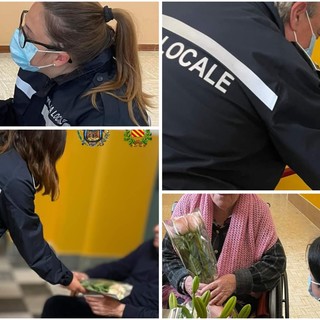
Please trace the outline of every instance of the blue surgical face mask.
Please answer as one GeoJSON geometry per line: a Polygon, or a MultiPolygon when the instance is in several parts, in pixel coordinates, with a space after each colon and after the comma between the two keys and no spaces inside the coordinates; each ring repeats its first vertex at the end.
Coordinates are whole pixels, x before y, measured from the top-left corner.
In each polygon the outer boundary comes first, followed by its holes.
{"type": "Polygon", "coordinates": [[[318,285],[319,287],[320,283],[318,283],[314,281],[312,281],[311,275],[309,275],[308,280],[308,291],[311,296],[317,300],[320,301],[320,297],[315,296],[313,292],[312,291],[312,283],[318,285]]]}
{"type": "Polygon", "coordinates": [[[51,64],[43,66],[35,66],[31,65],[31,61],[37,52],[50,53],[58,53],[62,51],[55,51],[41,50],[36,47],[33,43],[27,42],[26,43],[24,48],[21,48],[20,44],[19,37],[23,36],[23,34],[19,32],[19,29],[17,29],[14,34],[11,40],[10,47],[11,56],[14,61],[18,66],[24,70],[31,71],[35,72],[48,67],[55,66],[55,64],[51,64]]]}
{"type": "Polygon", "coordinates": [[[309,24],[312,34],[310,42],[309,47],[305,49],[305,50],[310,57],[311,57],[312,53],[313,52],[316,41],[316,35],[314,33],[310,20],[308,12],[306,10],[306,13],[309,24]]]}
{"type": "MultiPolygon", "coordinates": [[[[308,48],[304,48],[304,49],[309,56],[311,57],[311,56],[313,52],[316,41],[316,35],[314,33],[310,20],[308,12],[306,10],[306,15],[308,20],[312,35],[310,41],[308,48]]],[[[295,39],[296,42],[302,47],[298,41],[297,38],[296,33],[297,32],[293,31],[295,39]]]]}

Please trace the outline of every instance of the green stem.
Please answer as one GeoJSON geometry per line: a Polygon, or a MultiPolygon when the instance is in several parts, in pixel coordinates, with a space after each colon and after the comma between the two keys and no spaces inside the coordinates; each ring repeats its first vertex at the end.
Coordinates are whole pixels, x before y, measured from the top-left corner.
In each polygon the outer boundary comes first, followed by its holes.
{"type": "Polygon", "coordinates": [[[194,307],[195,293],[192,293],[192,312],[191,313],[193,317],[194,311],[194,307]]]}

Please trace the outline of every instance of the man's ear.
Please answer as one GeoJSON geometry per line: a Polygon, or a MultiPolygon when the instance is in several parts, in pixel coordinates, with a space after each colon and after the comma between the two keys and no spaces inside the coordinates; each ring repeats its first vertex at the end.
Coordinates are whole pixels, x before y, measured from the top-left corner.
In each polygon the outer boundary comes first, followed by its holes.
{"type": "Polygon", "coordinates": [[[305,2],[297,2],[293,3],[290,13],[290,18],[288,23],[290,27],[293,31],[296,31],[302,18],[305,18],[305,16],[307,8],[307,3],[305,2]]]}
{"type": "Polygon", "coordinates": [[[55,66],[57,67],[62,66],[68,63],[70,62],[68,61],[72,61],[70,55],[66,52],[60,52],[62,53],[58,53],[58,55],[54,62],[55,66]]]}

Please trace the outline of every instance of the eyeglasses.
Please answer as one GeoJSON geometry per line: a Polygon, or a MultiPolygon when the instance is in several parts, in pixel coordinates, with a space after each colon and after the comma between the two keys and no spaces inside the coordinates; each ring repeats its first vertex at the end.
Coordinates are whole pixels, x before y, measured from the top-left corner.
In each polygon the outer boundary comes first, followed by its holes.
{"type": "Polygon", "coordinates": [[[19,28],[19,43],[22,49],[23,48],[24,48],[27,42],[40,45],[48,49],[58,51],[64,51],[63,49],[58,47],[42,43],[28,38],[23,28],[23,25],[22,25],[25,19],[25,16],[28,12],[28,10],[23,10],[21,14],[19,28]]]}

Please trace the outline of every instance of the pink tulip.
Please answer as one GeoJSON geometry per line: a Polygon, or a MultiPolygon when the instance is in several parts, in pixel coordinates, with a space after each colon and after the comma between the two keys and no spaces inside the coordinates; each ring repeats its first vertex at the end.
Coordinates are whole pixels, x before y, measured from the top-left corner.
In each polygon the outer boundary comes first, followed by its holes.
{"type": "Polygon", "coordinates": [[[189,232],[188,220],[187,220],[186,216],[182,216],[180,217],[172,218],[172,221],[175,232],[179,235],[183,235],[189,232]]]}
{"type": "Polygon", "coordinates": [[[188,221],[189,230],[190,232],[194,232],[198,231],[201,227],[203,222],[199,211],[188,214],[187,213],[186,217],[188,221]]]}

